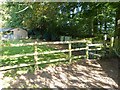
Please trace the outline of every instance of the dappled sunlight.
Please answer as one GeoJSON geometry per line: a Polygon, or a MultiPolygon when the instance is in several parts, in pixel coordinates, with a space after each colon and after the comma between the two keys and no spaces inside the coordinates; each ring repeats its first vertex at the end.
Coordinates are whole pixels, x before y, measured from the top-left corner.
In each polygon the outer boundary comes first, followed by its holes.
{"type": "Polygon", "coordinates": [[[20,71],[15,72],[20,75],[22,74],[26,74],[28,72],[26,71],[22,71],[24,70],[20,71]]]}
{"type": "Polygon", "coordinates": [[[119,36],[120,18],[119,13],[120,15],[120,9],[119,7],[120,3],[111,3],[107,2],[105,3],[101,3],[97,2],[87,3],[83,2],[70,3],[72,2],[62,3],[55,3],[47,2],[35,3],[24,2],[26,3],[16,2],[17,3],[12,2],[0,3],[0,13],[2,17],[0,17],[1,26],[0,31],[0,54],[1,52],[0,59],[0,90],[3,88],[59,88],[55,90],[63,88],[74,88],[79,90],[79,88],[104,88],[108,89],[109,88],[113,90],[118,88],[118,62],[115,58],[120,58],[119,52],[120,48],[119,47],[119,36]],[[108,59],[108,61],[104,59],[108,59]]]}
{"type": "MultiPolygon", "coordinates": [[[[0,61],[0,66],[3,67],[3,70],[8,64],[11,68],[11,66],[15,68],[14,69],[12,69],[4,74],[2,75],[5,77],[1,77],[0,80],[4,81],[1,86],[5,87],[16,88],[26,88],[24,87],[33,88],[60,88],[58,89],[63,88],[110,88],[115,89],[113,88],[118,88],[117,77],[111,76],[111,75],[114,71],[107,63],[104,65],[98,61],[94,59],[87,60],[85,59],[80,60],[80,59],[75,60],[70,64],[67,62],[61,63],[61,65],[59,61],[59,65],[57,65],[60,58],[64,58],[63,60],[69,59],[68,51],[68,53],[65,52],[67,51],[62,52],[62,50],[68,48],[68,45],[64,46],[56,45],[50,46],[52,45],[40,45],[42,46],[38,46],[37,50],[39,54],[38,57],[39,58],[38,61],[40,65],[38,65],[38,66],[40,70],[36,71],[32,68],[36,68],[34,66],[35,62],[34,60],[34,56],[30,56],[33,55],[34,55],[34,51],[32,55],[32,53],[31,52],[35,50],[33,46],[31,50],[30,48],[32,47],[21,47],[20,49],[14,48],[14,50],[8,48],[4,49],[4,55],[6,50],[9,49],[9,51],[5,54],[8,54],[8,56],[11,55],[11,57],[19,57],[17,58],[7,58],[7,55],[6,55],[6,59],[0,61]],[[50,59],[52,61],[51,59],[54,59],[58,62],[47,65],[48,64],[41,64],[40,62],[50,63],[50,59]],[[106,65],[107,65],[110,67],[107,69],[105,69],[105,65],[106,65]],[[29,67],[25,67],[21,69],[22,66],[27,66],[29,67]],[[110,70],[111,73],[110,74],[108,73],[110,72],[105,70],[110,70]],[[12,54],[9,52],[12,50],[12,54]],[[17,52],[17,54],[15,55],[13,54],[17,52]],[[56,51],[51,51],[54,50],[56,51]],[[20,67],[18,68],[15,67],[20,67]]],[[[80,56],[86,54],[86,51],[84,50],[80,52],[78,51],[76,52],[72,51],[72,54],[71,59],[74,55],[76,56],[80,56]]],[[[75,49],[78,50],[79,50],[79,48],[75,49]]],[[[54,42],[57,43],[59,42],[54,42]]]]}
{"type": "MultiPolygon", "coordinates": [[[[78,61],[80,62],[75,62],[71,64],[66,65],[52,66],[49,65],[49,66],[40,70],[35,74],[28,72],[17,71],[17,72],[16,76],[12,77],[8,77],[0,78],[5,82],[3,82],[5,86],[7,84],[8,87],[10,87],[19,88],[17,87],[23,88],[27,87],[34,88],[53,88],[72,88],[70,87],[77,88],[109,88],[114,89],[118,88],[118,86],[116,82],[110,77],[108,75],[97,61],[96,62],[97,64],[95,65],[91,63],[92,64],[85,63],[85,61],[78,61]],[[13,79],[14,77],[14,81],[13,79]]],[[[12,75],[12,72],[11,73],[12,75]]]]}

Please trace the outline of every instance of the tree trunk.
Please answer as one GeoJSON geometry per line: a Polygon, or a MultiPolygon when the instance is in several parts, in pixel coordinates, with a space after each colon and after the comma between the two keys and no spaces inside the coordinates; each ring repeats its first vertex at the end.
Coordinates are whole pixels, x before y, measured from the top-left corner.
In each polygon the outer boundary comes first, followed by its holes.
{"type": "Polygon", "coordinates": [[[105,24],[104,29],[107,34],[107,26],[106,17],[105,19],[104,26],[105,24]]]}
{"type": "Polygon", "coordinates": [[[101,21],[100,24],[100,28],[99,33],[102,34],[102,25],[103,25],[101,21]]]}
{"type": "Polygon", "coordinates": [[[93,29],[94,35],[98,35],[98,20],[96,19],[94,19],[93,29]]]}
{"type": "Polygon", "coordinates": [[[93,28],[93,23],[94,25],[93,21],[94,23],[94,17],[90,17],[89,24],[90,22],[89,26],[90,24],[89,29],[89,35],[92,36],[94,35],[93,28]]]}

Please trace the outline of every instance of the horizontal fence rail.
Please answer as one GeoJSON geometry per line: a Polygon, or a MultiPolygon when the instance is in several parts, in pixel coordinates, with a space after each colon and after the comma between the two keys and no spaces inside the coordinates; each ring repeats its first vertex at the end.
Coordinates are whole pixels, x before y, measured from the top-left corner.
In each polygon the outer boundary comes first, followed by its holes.
{"type": "MultiPolygon", "coordinates": [[[[13,47],[28,46],[34,46],[34,52],[32,53],[21,54],[11,55],[6,55],[0,56],[1,59],[10,58],[16,58],[26,56],[34,56],[34,63],[28,64],[21,64],[12,66],[0,67],[0,71],[2,70],[6,70],[16,68],[24,67],[34,65],[37,67],[38,67],[38,64],[50,63],[54,62],[63,61],[68,61],[68,59],[70,63],[72,60],[72,59],[76,59],[84,57],[84,58],[89,59],[89,54],[96,55],[96,56],[100,56],[100,55],[92,53],[89,53],[89,51],[93,51],[96,50],[94,51],[98,50],[97,51],[102,49],[101,46],[102,48],[103,44],[90,44],[92,43],[88,40],[83,39],[85,40],[72,41],[68,41],[52,42],[39,42],[35,41],[34,43],[27,43],[23,44],[25,43],[17,44],[9,44],[9,47],[13,47]],[[62,58],[44,61],[38,62],[39,58],[38,59],[38,55],[47,54],[61,53],[61,52],[63,53],[68,52],[68,58],[62,58]],[[68,44],[68,49],[58,50],[46,51],[42,52],[38,52],[37,47],[41,45],[56,45],[58,44],[68,44]],[[72,49],[72,44],[74,44],[75,43],[85,43],[86,45],[86,47],[82,48],[78,48],[78,47],[74,49],[72,49]],[[81,50],[85,50],[86,54],[85,55],[73,56],[72,57],[72,52],[75,51],[83,51],[81,50]],[[98,48],[96,49],[91,49],[89,48],[93,46],[98,48]]],[[[3,45],[1,46],[8,47],[4,45],[3,45]]]]}
{"type": "MultiPolygon", "coordinates": [[[[87,40],[78,40],[76,41],[64,41],[50,42],[37,42],[37,46],[38,45],[44,45],[53,44],[51,45],[58,44],[63,44],[76,43],[82,43],[91,42],[87,40]]],[[[10,44],[9,46],[13,47],[26,46],[32,46],[36,45],[36,43],[23,43],[19,44],[10,44]]],[[[4,44],[3,45],[4,47],[4,44]]]]}
{"type": "MultiPolygon", "coordinates": [[[[34,53],[26,53],[28,54],[23,54],[9,55],[10,56],[6,55],[0,57],[1,59],[10,58],[16,58],[26,56],[32,56],[36,54],[34,53]]],[[[67,49],[65,50],[61,50],[49,51],[37,53],[37,55],[46,54],[52,54],[62,52],[69,52],[69,50],[67,49]]],[[[82,50],[86,50],[86,48],[77,48],[75,49],[71,49],[71,51],[77,51],[82,50]]]]}

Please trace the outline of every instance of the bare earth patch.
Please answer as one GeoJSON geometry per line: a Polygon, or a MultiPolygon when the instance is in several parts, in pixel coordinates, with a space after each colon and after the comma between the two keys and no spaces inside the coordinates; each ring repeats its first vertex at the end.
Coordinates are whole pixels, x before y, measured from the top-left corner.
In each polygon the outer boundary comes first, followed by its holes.
{"type": "Polygon", "coordinates": [[[15,76],[14,78],[12,77],[4,77],[3,72],[0,72],[0,83],[1,81],[0,85],[2,89],[2,87],[19,88],[55,88],[91,88],[104,88],[112,90],[117,90],[118,86],[118,60],[116,59],[112,59],[110,60],[99,60],[93,61],[88,63],[83,60],[76,62],[73,63],[68,65],[50,66],[38,71],[38,73],[37,74],[27,73],[15,76]]]}

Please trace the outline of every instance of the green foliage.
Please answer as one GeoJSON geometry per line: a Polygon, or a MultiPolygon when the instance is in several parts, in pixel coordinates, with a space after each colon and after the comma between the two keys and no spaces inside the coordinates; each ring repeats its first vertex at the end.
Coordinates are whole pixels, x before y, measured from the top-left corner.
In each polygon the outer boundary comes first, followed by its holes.
{"type": "Polygon", "coordinates": [[[7,14],[8,12],[9,18],[5,19],[7,20],[6,26],[7,24],[7,27],[26,27],[30,29],[38,28],[41,30],[49,31],[53,33],[58,34],[69,35],[74,37],[79,36],[80,38],[83,34],[83,37],[87,35],[87,36],[96,35],[100,33],[102,33],[102,31],[106,31],[105,23],[106,23],[108,31],[114,31],[114,26],[111,25],[116,23],[114,21],[115,15],[115,11],[117,6],[116,3],[112,3],[114,5],[111,5],[111,3],[71,3],[70,2],[66,3],[61,3],[39,2],[41,3],[35,2],[26,2],[28,3],[22,2],[8,2],[6,5],[5,3],[6,9],[7,14]],[[113,6],[115,7],[112,7],[113,6]]]}

